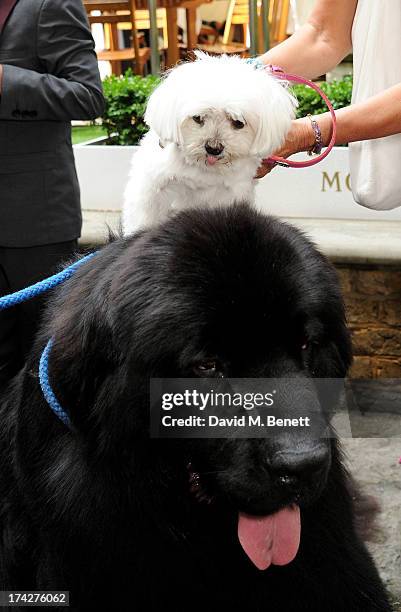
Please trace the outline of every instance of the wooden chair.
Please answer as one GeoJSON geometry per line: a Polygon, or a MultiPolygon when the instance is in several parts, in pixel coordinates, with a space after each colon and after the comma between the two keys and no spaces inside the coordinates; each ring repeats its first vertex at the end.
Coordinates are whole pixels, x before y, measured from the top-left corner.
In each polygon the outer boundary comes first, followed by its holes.
{"type": "MultiPolygon", "coordinates": [[[[106,2],[100,11],[100,15],[93,15],[91,12],[91,3],[86,0],[85,5],[88,14],[89,24],[100,23],[109,28],[109,40],[110,48],[108,49],[97,51],[98,60],[103,61],[110,61],[113,74],[121,75],[122,69],[122,61],[130,61],[134,63],[134,67],[135,73],[143,75],[145,66],[150,57],[150,48],[139,46],[136,22],[136,9],[135,0],[128,0],[124,2],[106,2]],[[119,48],[118,35],[118,23],[129,23],[132,31],[132,46],[124,49],[119,48]],[[123,14],[117,14],[122,10],[123,14]]],[[[99,3],[96,4],[98,9],[99,3]]]]}
{"type": "MultiPolygon", "coordinates": [[[[156,11],[156,20],[158,29],[163,31],[163,49],[167,48],[168,44],[168,36],[167,25],[166,8],[158,8],[156,11]]],[[[140,32],[150,30],[150,20],[149,11],[144,9],[137,9],[135,12],[135,20],[137,32],[140,32]]],[[[131,30],[132,27],[131,23],[125,22],[121,22],[116,26],[120,30],[131,30]]],[[[118,14],[123,14],[122,12],[118,11],[118,14]]]]}
{"type": "Polygon", "coordinates": [[[223,44],[226,45],[232,41],[236,25],[242,26],[242,39],[244,44],[246,45],[247,41],[249,22],[249,4],[248,0],[231,0],[228,10],[223,38],[223,44]]]}
{"type": "Polygon", "coordinates": [[[196,47],[212,55],[218,55],[225,54],[229,55],[234,54],[246,56],[248,52],[247,37],[249,18],[248,0],[231,0],[228,9],[222,42],[219,42],[215,39],[212,44],[198,44],[196,47]],[[233,43],[232,41],[236,25],[242,25],[243,29],[243,39],[242,43],[233,43]]]}
{"type": "Polygon", "coordinates": [[[269,17],[270,41],[270,46],[274,46],[284,41],[287,37],[287,30],[290,7],[290,0],[276,0],[270,1],[269,10],[269,17]]]}
{"type": "MultiPolygon", "coordinates": [[[[270,34],[270,46],[274,46],[287,38],[286,32],[290,7],[290,0],[270,0],[268,21],[270,34]]],[[[236,25],[241,25],[243,34],[243,43],[246,44],[248,39],[249,17],[249,4],[248,0],[231,0],[228,10],[225,29],[223,37],[223,44],[228,44],[232,41],[236,25]]],[[[261,22],[261,2],[258,2],[258,12],[259,22],[261,22]]],[[[264,28],[259,27],[259,38],[261,39],[260,35],[264,28]]],[[[260,27],[263,24],[259,23],[260,27]]]]}

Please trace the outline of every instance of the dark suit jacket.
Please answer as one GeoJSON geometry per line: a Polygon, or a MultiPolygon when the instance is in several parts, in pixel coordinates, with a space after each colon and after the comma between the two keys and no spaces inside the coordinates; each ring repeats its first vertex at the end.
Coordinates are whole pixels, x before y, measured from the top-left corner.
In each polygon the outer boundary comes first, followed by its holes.
{"type": "Polygon", "coordinates": [[[0,62],[3,66],[3,82],[0,103],[0,247],[24,247],[66,241],[79,237],[81,228],[80,196],[71,143],[71,119],[94,119],[103,112],[103,95],[93,41],[82,0],[18,0],[0,35],[0,62]]]}

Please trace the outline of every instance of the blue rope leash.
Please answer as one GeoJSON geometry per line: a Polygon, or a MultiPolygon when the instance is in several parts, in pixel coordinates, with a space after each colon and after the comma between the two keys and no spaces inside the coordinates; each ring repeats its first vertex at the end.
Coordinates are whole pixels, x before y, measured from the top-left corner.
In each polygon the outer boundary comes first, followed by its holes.
{"type": "Polygon", "coordinates": [[[41,355],[39,367],[39,381],[44,396],[51,409],[56,415],[67,427],[71,428],[71,422],[69,417],[58,401],[56,396],[51,386],[49,378],[49,358],[52,346],[53,346],[53,338],[51,338],[46,345],[41,355]]]}
{"type": "Polygon", "coordinates": [[[94,256],[96,253],[90,253],[84,257],[58,273],[48,278],[38,282],[26,288],[11,294],[4,296],[0,298],[0,311],[11,307],[38,296],[62,283],[73,275],[77,268],[94,256]]]}
{"type": "MultiPolygon", "coordinates": [[[[42,294],[69,279],[80,266],[94,256],[97,253],[90,253],[58,273],[31,286],[0,298],[0,311],[12,307],[42,294]]],[[[67,427],[71,428],[71,422],[69,417],[58,401],[56,396],[51,387],[49,375],[49,358],[54,339],[51,338],[46,345],[41,356],[39,366],[39,382],[44,396],[51,409],[56,415],[67,427]]]]}

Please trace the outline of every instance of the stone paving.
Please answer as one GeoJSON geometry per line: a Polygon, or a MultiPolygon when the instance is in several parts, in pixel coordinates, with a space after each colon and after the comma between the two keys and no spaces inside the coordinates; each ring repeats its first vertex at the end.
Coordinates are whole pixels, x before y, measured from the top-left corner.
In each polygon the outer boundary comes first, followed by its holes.
{"type": "Polygon", "coordinates": [[[379,518],[379,532],[375,542],[369,543],[369,547],[375,559],[383,579],[394,599],[396,612],[401,612],[401,466],[398,462],[401,452],[401,437],[390,438],[346,438],[341,441],[346,454],[349,468],[355,477],[362,485],[365,492],[374,495],[381,505],[381,512],[379,518]]]}

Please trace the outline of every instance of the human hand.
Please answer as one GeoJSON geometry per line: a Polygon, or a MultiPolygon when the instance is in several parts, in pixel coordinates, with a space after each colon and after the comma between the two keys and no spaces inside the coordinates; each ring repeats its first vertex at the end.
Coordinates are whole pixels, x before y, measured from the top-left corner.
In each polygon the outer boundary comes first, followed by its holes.
{"type": "MultiPolygon", "coordinates": [[[[278,150],[274,152],[274,155],[280,157],[287,158],[296,153],[304,151],[309,151],[313,146],[315,142],[315,134],[311,125],[309,118],[300,118],[302,119],[293,120],[290,130],[282,147],[278,150]]],[[[277,164],[267,160],[263,160],[257,171],[255,178],[262,178],[272,170],[277,164]]]]}
{"type": "Polygon", "coordinates": [[[277,164],[275,162],[271,161],[271,162],[267,159],[263,159],[265,160],[262,160],[261,164],[258,168],[256,174],[254,178],[258,179],[262,178],[272,171],[277,164]]]}

